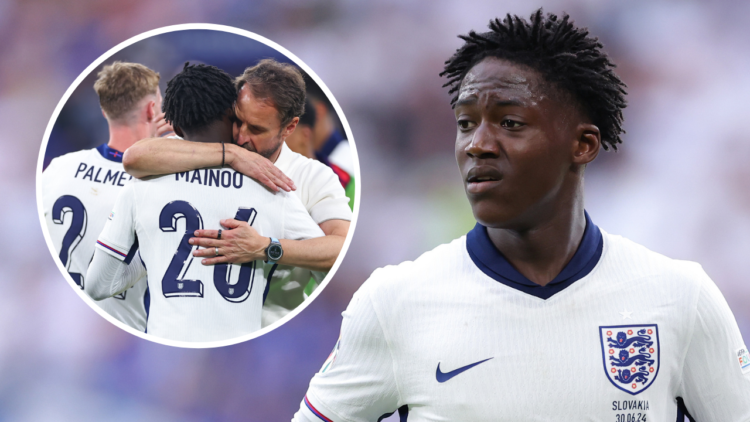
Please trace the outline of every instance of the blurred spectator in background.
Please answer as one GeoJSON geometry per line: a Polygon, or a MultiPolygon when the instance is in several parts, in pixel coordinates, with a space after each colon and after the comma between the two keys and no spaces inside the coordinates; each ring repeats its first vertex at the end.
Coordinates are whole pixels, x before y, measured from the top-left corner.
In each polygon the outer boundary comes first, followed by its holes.
{"type": "Polygon", "coordinates": [[[353,207],[354,190],[355,182],[353,178],[354,173],[353,156],[349,143],[339,129],[339,122],[331,104],[325,94],[316,83],[308,83],[307,93],[309,100],[315,111],[315,122],[313,132],[313,147],[316,158],[333,169],[345,189],[350,200],[350,206],[353,207]]]}
{"type": "Polygon", "coordinates": [[[285,141],[287,145],[291,150],[308,158],[315,159],[314,142],[314,133],[317,115],[315,110],[308,97],[305,102],[305,110],[300,119],[295,130],[285,141]]]}

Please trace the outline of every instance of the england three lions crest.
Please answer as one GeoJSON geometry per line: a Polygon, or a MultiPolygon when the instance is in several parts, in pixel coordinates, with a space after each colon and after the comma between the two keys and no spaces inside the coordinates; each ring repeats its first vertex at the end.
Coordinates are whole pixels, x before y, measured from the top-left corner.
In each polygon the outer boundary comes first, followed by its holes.
{"type": "Polygon", "coordinates": [[[647,389],[655,380],[658,375],[660,346],[658,336],[658,328],[657,324],[646,325],[600,326],[600,341],[602,350],[605,374],[613,385],[623,391],[636,395],[647,389]]]}

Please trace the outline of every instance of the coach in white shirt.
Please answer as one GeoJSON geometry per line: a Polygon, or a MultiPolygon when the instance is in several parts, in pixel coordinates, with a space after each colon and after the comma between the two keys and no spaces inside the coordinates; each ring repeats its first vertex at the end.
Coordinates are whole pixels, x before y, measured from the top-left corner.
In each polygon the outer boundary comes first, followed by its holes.
{"type": "MultiPolygon", "coordinates": [[[[290,150],[283,141],[295,130],[301,112],[290,105],[305,96],[305,84],[300,72],[296,67],[269,59],[264,59],[237,78],[238,97],[235,109],[237,119],[234,126],[235,144],[197,144],[178,139],[145,139],[132,146],[122,160],[127,172],[138,178],[214,166],[227,165],[273,190],[294,190],[314,220],[325,233],[324,237],[299,241],[279,239],[284,253],[278,264],[310,269],[314,271],[329,271],[343,246],[352,216],[344,190],[335,174],[324,164],[304,157],[290,150]]],[[[231,219],[221,221],[229,230],[224,230],[219,241],[217,231],[198,231],[198,235],[206,237],[190,240],[195,244],[210,248],[197,250],[194,256],[201,256],[205,265],[248,262],[265,258],[265,251],[270,242],[269,238],[260,236],[246,224],[231,219]],[[219,257],[213,256],[214,247],[219,247],[219,257]]]]}
{"type": "MultiPolygon", "coordinates": [[[[324,235],[297,196],[288,192],[271,192],[232,169],[208,168],[136,181],[121,190],[109,219],[97,241],[97,249],[87,275],[90,280],[85,290],[94,299],[105,298],[126,288],[148,269],[148,282],[151,293],[151,304],[147,326],[148,334],[177,341],[202,342],[232,339],[261,329],[261,313],[268,286],[265,272],[273,272],[279,255],[271,252],[264,267],[260,261],[230,266],[225,264],[214,266],[191,265],[190,252],[195,248],[187,244],[194,231],[208,227],[218,229],[220,219],[229,214],[255,228],[260,233],[271,238],[306,239],[324,235]],[[135,249],[140,249],[140,260],[131,258],[135,249]],[[133,274],[135,266],[141,269],[133,274]]],[[[233,110],[236,94],[231,77],[214,66],[186,64],[183,70],[169,82],[164,100],[165,117],[173,126],[176,133],[197,142],[218,143],[231,141],[233,110]]]]}

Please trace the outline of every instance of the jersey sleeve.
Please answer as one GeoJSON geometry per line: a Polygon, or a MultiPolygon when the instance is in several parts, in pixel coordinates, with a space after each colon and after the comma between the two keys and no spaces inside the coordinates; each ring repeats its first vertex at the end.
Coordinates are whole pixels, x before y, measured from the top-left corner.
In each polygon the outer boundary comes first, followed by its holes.
{"type": "Polygon", "coordinates": [[[307,198],[302,198],[310,215],[317,224],[333,219],[339,219],[349,221],[352,219],[352,212],[348,204],[350,199],[346,196],[345,191],[338,178],[330,168],[319,162],[313,162],[310,167],[309,172],[304,179],[308,186],[305,190],[307,198]]]}
{"type": "Polygon", "coordinates": [[[103,229],[96,242],[96,248],[123,261],[129,263],[137,249],[137,240],[135,230],[135,203],[134,184],[128,184],[119,193],[114,206],[103,229]]]}
{"type": "Polygon", "coordinates": [[[322,230],[311,217],[301,202],[292,194],[288,194],[285,205],[284,230],[283,239],[298,240],[324,236],[325,234],[322,230]]]}
{"type": "Polygon", "coordinates": [[[344,313],[340,338],[331,354],[319,372],[313,378],[294,421],[351,421],[356,422],[375,421],[385,414],[391,413],[398,408],[399,398],[394,369],[394,364],[388,341],[373,303],[367,283],[355,295],[344,313]]]}
{"type": "Polygon", "coordinates": [[[750,360],[748,352],[734,317],[726,301],[717,287],[701,269],[703,280],[697,303],[692,336],[685,356],[681,391],[685,406],[692,417],[700,422],[741,421],[750,421],[750,360]]]}
{"type": "Polygon", "coordinates": [[[116,257],[104,252],[103,249],[96,249],[87,273],[86,278],[89,282],[85,284],[85,292],[94,300],[102,300],[127,290],[146,275],[146,270],[138,253],[129,265],[116,257]]]}

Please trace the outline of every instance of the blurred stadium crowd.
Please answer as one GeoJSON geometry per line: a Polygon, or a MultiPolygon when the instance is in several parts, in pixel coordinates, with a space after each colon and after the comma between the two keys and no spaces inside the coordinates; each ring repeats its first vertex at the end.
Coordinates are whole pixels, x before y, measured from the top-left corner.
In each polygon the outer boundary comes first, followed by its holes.
{"type": "MultiPolygon", "coordinates": [[[[401,262],[467,232],[474,225],[453,158],[455,124],[439,74],[444,60],[461,44],[455,35],[485,28],[489,19],[507,12],[529,15],[537,6],[508,1],[379,1],[319,0],[179,2],[7,0],[0,3],[0,141],[0,184],[4,201],[0,214],[4,222],[0,309],[0,421],[46,420],[175,421],[255,421],[288,420],[297,408],[312,375],[319,368],[337,339],[341,313],[356,289],[376,267],[401,262]],[[217,23],[247,29],[279,43],[307,63],[328,86],[347,115],[360,158],[362,203],[355,235],[343,265],[320,297],[296,318],[270,334],[240,345],[211,350],[185,350],[154,344],[129,335],[105,321],[79,299],[59,273],[44,243],[36,210],[35,175],[39,147],[52,112],[68,86],[92,61],[115,45],[142,32],[167,25],[191,22],[217,23]]],[[[603,153],[587,170],[587,209],[598,226],[611,233],[620,234],[668,256],[700,262],[726,296],[747,342],[750,338],[750,156],[750,135],[746,129],[750,92],[750,29],[742,19],[750,13],[750,3],[725,0],[715,2],[552,0],[539,3],[549,12],[566,11],[600,38],[629,87],[625,142],[617,153],[603,153]]],[[[104,124],[103,118],[80,115],[95,127],[104,124]]],[[[142,52],[169,59],[169,51],[142,52]]],[[[171,75],[160,69],[165,83],[171,75]]]]}

